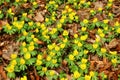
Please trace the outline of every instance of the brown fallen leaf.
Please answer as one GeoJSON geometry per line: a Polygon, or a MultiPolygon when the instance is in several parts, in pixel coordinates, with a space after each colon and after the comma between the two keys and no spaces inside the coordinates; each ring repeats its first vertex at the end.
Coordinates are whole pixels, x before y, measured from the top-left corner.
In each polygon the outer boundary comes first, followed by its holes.
{"type": "Polygon", "coordinates": [[[97,1],[92,4],[96,7],[93,7],[96,9],[105,7],[104,6],[104,5],[101,1],[97,1]]]}
{"type": "Polygon", "coordinates": [[[38,40],[37,43],[40,44],[44,44],[44,42],[40,40],[38,40]]]}
{"type": "Polygon", "coordinates": [[[112,49],[110,48],[115,48],[118,44],[118,40],[117,39],[113,39],[113,41],[112,39],[108,45],[109,48],[112,49]]]}
{"type": "Polygon", "coordinates": [[[42,14],[40,13],[42,12],[37,12],[35,17],[34,18],[35,21],[39,22],[43,22],[44,20],[44,18],[42,14]]]}
{"type": "Polygon", "coordinates": [[[2,56],[2,51],[0,49],[0,56],[2,56]]]}
{"type": "Polygon", "coordinates": [[[3,79],[6,80],[7,78],[7,77],[2,65],[0,65],[0,73],[3,79]]]}

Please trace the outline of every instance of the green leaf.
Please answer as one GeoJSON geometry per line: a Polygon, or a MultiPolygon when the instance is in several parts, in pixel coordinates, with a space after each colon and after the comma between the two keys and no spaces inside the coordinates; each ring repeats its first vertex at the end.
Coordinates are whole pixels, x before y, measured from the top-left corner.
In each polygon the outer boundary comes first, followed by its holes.
{"type": "Polygon", "coordinates": [[[8,72],[7,75],[9,78],[15,78],[15,73],[13,72],[8,72]]]}

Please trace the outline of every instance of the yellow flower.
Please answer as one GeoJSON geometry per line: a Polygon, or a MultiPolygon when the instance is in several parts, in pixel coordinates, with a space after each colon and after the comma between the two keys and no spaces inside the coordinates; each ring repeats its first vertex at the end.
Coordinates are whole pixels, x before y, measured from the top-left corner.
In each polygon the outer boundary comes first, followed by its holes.
{"type": "Polygon", "coordinates": [[[2,13],[1,9],[0,11],[0,15],[2,13]]]}
{"type": "Polygon", "coordinates": [[[42,64],[42,61],[37,59],[36,61],[36,65],[39,66],[42,64]]]}
{"type": "Polygon", "coordinates": [[[84,64],[80,64],[80,68],[83,70],[85,70],[87,66],[85,65],[87,64],[82,63],[84,64]]]}
{"type": "Polygon", "coordinates": [[[28,47],[29,51],[33,51],[34,49],[34,45],[31,45],[28,47]]]}
{"type": "Polygon", "coordinates": [[[70,21],[71,20],[75,19],[73,18],[75,17],[71,14],[69,14],[70,21]]]}
{"type": "Polygon", "coordinates": [[[62,26],[62,24],[60,22],[58,25],[57,23],[57,28],[61,28],[62,26]]]}
{"type": "Polygon", "coordinates": [[[66,78],[62,78],[59,80],[69,80],[66,78]]]}
{"type": "Polygon", "coordinates": [[[100,7],[99,6],[98,11],[102,11],[104,9],[100,7]]]}
{"type": "Polygon", "coordinates": [[[37,2],[34,1],[33,4],[34,6],[37,5],[37,2]]]}
{"type": "Polygon", "coordinates": [[[27,16],[27,13],[22,13],[22,16],[25,17],[27,16]]]}
{"type": "Polygon", "coordinates": [[[98,45],[99,44],[95,43],[92,45],[95,50],[98,46],[98,45]]]}
{"type": "Polygon", "coordinates": [[[23,65],[25,64],[25,60],[22,58],[20,58],[20,64],[23,65]]]}
{"type": "Polygon", "coordinates": [[[104,78],[107,78],[107,76],[108,75],[104,74],[104,78]]]}
{"type": "Polygon", "coordinates": [[[27,60],[31,58],[31,54],[27,52],[27,53],[24,54],[24,58],[27,60]]]}
{"type": "Polygon", "coordinates": [[[82,47],[83,44],[80,42],[78,42],[78,47],[82,47]]]}
{"type": "Polygon", "coordinates": [[[112,6],[112,3],[108,3],[107,6],[110,7],[112,6]]]}
{"type": "Polygon", "coordinates": [[[78,34],[74,34],[74,38],[78,38],[78,34]]]}
{"type": "Polygon", "coordinates": [[[14,21],[17,21],[17,17],[14,17],[14,21]]]}
{"type": "Polygon", "coordinates": [[[112,16],[112,13],[109,13],[108,16],[112,16]]]}
{"type": "Polygon", "coordinates": [[[49,56],[47,56],[46,60],[49,61],[51,60],[51,57],[49,56]]]}
{"type": "Polygon", "coordinates": [[[45,72],[47,71],[47,67],[42,67],[42,71],[45,72]]]}
{"type": "Polygon", "coordinates": [[[96,38],[95,41],[98,42],[100,41],[100,38],[96,38]]]}
{"type": "Polygon", "coordinates": [[[82,75],[77,71],[75,71],[73,75],[74,78],[78,78],[82,75]]]}
{"type": "Polygon", "coordinates": [[[33,38],[34,43],[35,42],[38,42],[38,39],[37,38],[33,38]]]}
{"type": "Polygon", "coordinates": [[[57,29],[55,28],[53,28],[50,33],[51,34],[55,34],[57,31],[57,29]]]}
{"type": "Polygon", "coordinates": [[[108,26],[107,26],[103,28],[105,29],[104,30],[108,31],[106,30],[108,30],[108,26]]]}
{"type": "Polygon", "coordinates": [[[104,23],[106,24],[110,21],[107,19],[103,20],[104,23]]]}
{"type": "Polygon", "coordinates": [[[119,28],[115,31],[118,33],[120,33],[120,28],[119,28]]]}
{"type": "Polygon", "coordinates": [[[83,58],[82,58],[81,62],[84,63],[88,62],[87,61],[87,59],[83,58]]]}
{"type": "Polygon", "coordinates": [[[28,22],[29,26],[33,26],[33,22],[31,21],[32,22],[28,22]]]}
{"type": "Polygon", "coordinates": [[[117,59],[115,58],[110,61],[114,64],[118,63],[117,62],[117,59]]]}
{"type": "Polygon", "coordinates": [[[57,51],[61,50],[60,49],[60,47],[56,46],[55,49],[57,51]]]}
{"type": "Polygon", "coordinates": [[[6,68],[6,70],[10,73],[14,72],[14,66],[12,65],[6,68]]]}
{"type": "Polygon", "coordinates": [[[92,2],[88,1],[87,4],[90,5],[91,3],[92,2]]]}
{"type": "Polygon", "coordinates": [[[87,54],[88,52],[88,50],[84,50],[84,54],[87,54]]]}
{"type": "Polygon", "coordinates": [[[15,59],[11,61],[11,65],[15,66],[17,63],[17,61],[15,59]]]}
{"type": "Polygon", "coordinates": [[[76,44],[78,44],[79,41],[75,39],[74,42],[76,44]]]}
{"type": "Polygon", "coordinates": [[[17,58],[17,54],[13,53],[12,55],[11,53],[11,59],[13,59],[17,58]]]}
{"type": "Polygon", "coordinates": [[[109,0],[109,2],[113,2],[113,0],[109,0]]]}
{"type": "Polygon", "coordinates": [[[59,45],[61,46],[59,47],[63,49],[65,46],[64,42],[63,44],[59,45]]]}
{"type": "Polygon", "coordinates": [[[39,31],[38,27],[37,29],[36,27],[35,32],[38,33],[39,31]]]}
{"type": "Polygon", "coordinates": [[[99,28],[98,31],[99,34],[103,33],[103,30],[99,28]]]}
{"type": "Polygon", "coordinates": [[[103,53],[106,53],[106,48],[101,48],[101,52],[103,53]]]}
{"type": "Polygon", "coordinates": [[[92,9],[91,8],[90,13],[93,13],[96,12],[92,9]]]}
{"type": "Polygon", "coordinates": [[[69,7],[68,12],[71,12],[74,11],[70,8],[69,7]]]}
{"type": "Polygon", "coordinates": [[[84,24],[88,24],[86,23],[90,22],[86,19],[84,19],[83,22],[84,24]]]}
{"type": "Polygon", "coordinates": [[[70,54],[69,57],[69,59],[73,61],[74,59],[74,55],[70,54]]]}
{"type": "Polygon", "coordinates": [[[119,26],[120,24],[117,20],[114,25],[117,26],[119,26]]]}
{"type": "Polygon", "coordinates": [[[55,46],[49,45],[47,46],[49,50],[52,50],[54,47],[55,46]]]}
{"type": "Polygon", "coordinates": [[[80,40],[84,40],[83,41],[87,39],[88,37],[88,35],[82,35],[80,38],[80,40]]]}
{"type": "Polygon", "coordinates": [[[27,80],[27,78],[28,77],[24,76],[19,80],[27,80]]]}
{"type": "Polygon", "coordinates": [[[69,40],[66,38],[62,41],[65,43],[69,40]]]}
{"type": "Polygon", "coordinates": [[[37,57],[38,60],[41,60],[42,59],[42,55],[38,54],[37,57]]]}
{"type": "Polygon", "coordinates": [[[86,31],[87,28],[86,27],[82,27],[81,29],[83,32],[86,31]]]}
{"type": "Polygon", "coordinates": [[[115,55],[117,54],[117,51],[110,51],[110,54],[115,55]]]}
{"type": "Polygon", "coordinates": [[[73,52],[73,55],[76,56],[80,53],[78,52],[76,48],[73,52]]]}
{"type": "Polygon", "coordinates": [[[56,55],[55,54],[55,53],[51,51],[50,54],[52,56],[56,55]]]}
{"type": "Polygon", "coordinates": [[[102,33],[98,35],[101,35],[99,36],[103,38],[105,35],[106,34],[102,33]]]}
{"type": "Polygon", "coordinates": [[[50,70],[50,76],[52,76],[56,73],[55,72],[54,70],[50,70]]]}
{"type": "Polygon", "coordinates": [[[24,48],[26,46],[26,42],[23,42],[22,45],[24,48]]]}
{"type": "Polygon", "coordinates": [[[68,34],[69,34],[67,30],[64,30],[63,32],[63,36],[68,36],[68,34]]]}
{"type": "Polygon", "coordinates": [[[85,80],[91,80],[91,76],[87,75],[85,75],[85,80]]]}
{"type": "Polygon", "coordinates": [[[24,53],[27,52],[27,48],[23,48],[23,51],[24,53]]]}
{"type": "Polygon", "coordinates": [[[94,71],[90,71],[90,73],[89,73],[91,77],[94,76],[95,72],[94,74],[94,71]]]}
{"type": "Polygon", "coordinates": [[[31,40],[30,45],[33,46],[34,44],[33,40],[32,42],[31,40]]]}
{"type": "Polygon", "coordinates": [[[48,22],[50,20],[47,18],[46,17],[45,22],[48,22]]]}
{"type": "Polygon", "coordinates": [[[95,23],[99,20],[96,18],[95,18],[93,19],[93,23],[95,23]]]}
{"type": "Polygon", "coordinates": [[[6,26],[8,30],[11,30],[13,28],[10,26],[11,25],[7,23],[6,26]]]}
{"type": "Polygon", "coordinates": [[[27,0],[24,0],[24,2],[27,2],[27,0]]]}
{"type": "Polygon", "coordinates": [[[26,36],[29,34],[25,31],[23,31],[23,35],[26,36]]]}
{"type": "Polygon", "coordinates": [[[36,22],[36,24],[39,28],[41,24],[40,23],[40,22],[36,22]]]}
{"type": "Polygon", "coordinates": [[[52,59],[52,63],[55,64],[57,63],[57,59],[52,59]]]}
{"type": "Polygon", "coordinates": [[[60,23],[64,23],[64,19],[60,19],[60,23]]]}

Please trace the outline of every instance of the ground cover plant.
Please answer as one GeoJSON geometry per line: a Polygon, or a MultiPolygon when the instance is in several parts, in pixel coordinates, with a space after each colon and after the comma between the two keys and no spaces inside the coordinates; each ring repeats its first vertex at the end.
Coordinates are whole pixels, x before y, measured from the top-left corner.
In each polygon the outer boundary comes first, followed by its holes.
{"type": "Polygon", "coordinates": [[[57,80],[120,80],[120,0],[1,0],[0,3],[0,80],[57,80]]]}

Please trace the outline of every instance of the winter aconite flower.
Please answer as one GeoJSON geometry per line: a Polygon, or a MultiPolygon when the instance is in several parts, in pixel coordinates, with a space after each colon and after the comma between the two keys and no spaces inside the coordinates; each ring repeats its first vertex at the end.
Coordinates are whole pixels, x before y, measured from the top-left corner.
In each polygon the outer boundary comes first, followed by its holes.
{"type": "Polygon", "coordinates": [[[69,32],[66,30],[63,31],[63,36],[68,36],[69,32]]]}
{"type": "Polygon", "coordinates": [[[19,80],[27,80],[27,78],[28,77],[24,76],[19,80]]]}
{"type": "Polygon", "coordinates": [[[89,73],[92,78],[95,74],[95,72],[94,71],[90,71],[90,73],[89,73]]]}
{"type": "Polygon", "coordinates": [[[42,70],[44,72],[48,71],[47,70],[47,67],[43,67],[42,70]]]}
{"type": "Polygon", "coordinates": [[[106,53],[106,48],[101,48],[101,52],[103,53],[106,53]]]}
{"type": "Polygon", "coordinates": [[[20,64],[23,65],[25,64],[25,60],[22,58],[20,58],[20,64]]]}
{"type": "Polygon", "coordinates": [[[27,53],[24,54],[24,58],[27,60],[31,58],[31,54],[27,52],[27,53]]]}
{"type": "Polygon", "coordinates": [[[120,28],[119,28],[115,31],[118,33],[120,33],[120,28]]]}
{"type": "Polygon", "coordinates": [[[116,55],[117,53],[117,51],[110,51],[109,53],[113,55],[116,55]]]}
{"type": "Polygon", "coordinates": [[[9,73],[14,72],[14,66],[12,64],[10,67],[9,65],[6,69],[9,73]]]}
{"type": "Polygon", "coordinates": [[[91,76],[87,75],[85,75],[85,80],[91,80],[91,76]]]}
{"type": "Polygon", "coordinates": [[[69,57],[69,59],[73,61],[74,59],[74,55],[70,54],[69,57]]]}
{"type": "Polygon", "coordinates": [[[36,65],[39,66],[42,64],[42,61],[37,59],[36,61],[36,65]]]}
{"type": "Polygon", "coordinates": [[[12,55],[11,53],[11,59],[13,59],[17,58],[17,54],[13,53],[12,55]]]}
{"type": "Polygon", "coordinates": [[[98,46],[98,45],[99,44],[95,43],[92,45],[95,50],[98,46]]]}
{"type": "Polygon", "coordinates": [[[118,63],[117,62],[117,59],[115,58],[110,61],[114,64],[118,63]]]}
{"type": "Polygon", "coordinates": [[[82,75],[77,71],[76,70],[73,74],[73,77],[76,79],[80,77],[82,75]]]}
{"type": "Polygon", "coordinates": [[[50,70],[50,76],[52,76],[56,73],[55,72],[54,70],[50,70]]]}
{"type": "Polygon", "coordinates": [[[87,67],[85,63],[81,63],[83,64],[80,64],[80,68],[83,70],[85,70],[87,67]]]}
{"type": "Polygon", "coordinates": [[[86,19],[84,19],[83,22],[84,24],[88,24],[89,21],[86,19]]]}

